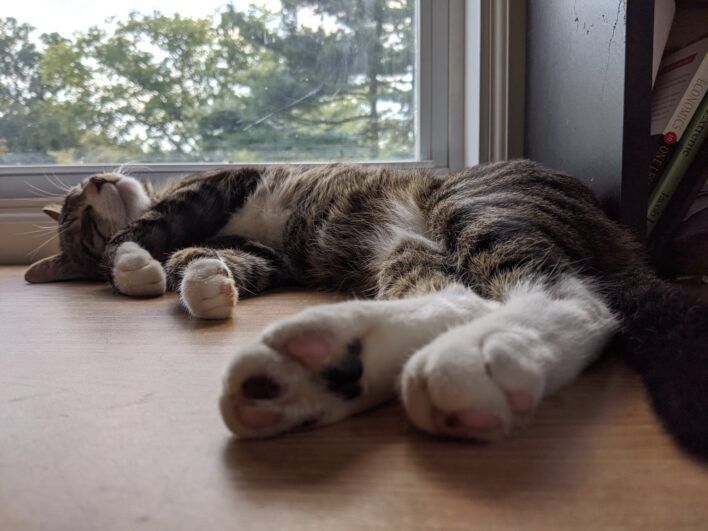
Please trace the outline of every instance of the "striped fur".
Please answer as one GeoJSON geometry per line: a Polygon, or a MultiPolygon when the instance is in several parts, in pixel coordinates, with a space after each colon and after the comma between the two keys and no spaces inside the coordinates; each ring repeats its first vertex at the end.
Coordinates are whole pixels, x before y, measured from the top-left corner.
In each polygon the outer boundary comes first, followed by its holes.
{"type": "Polygon", "coordinates": [[[87,205],[80,187],[67,196],[61,220],[62,244],[67,259],[81,266],[84,276],[110,275],[116,248],[125,241],[135,241],[160,261],[166,263],[175,288],[175,279],[191,257],[211,255],[229,256],[234,275],[243,279],[253,293],[287,282],[319,289],[349,291],[361,296],[382,298],[438,289],[446,280],[465,283],[483,296],[501,299],[508,288],[532,274],[556,275],[570,270],[605,281],[629,271],[650,274],[642,249],[628,233],[607,219],[588,190],[576,180],[560,173],[550,172],[527,160],[477,166],[444,178],[424,172],[335,165],[303,171],[295,167],[247,168],[194,175],[159,189],[146,185],[153,207],[123,228],[105,222],[87,205]],[[236,263],[240,261],[248,270],[237,271],[236,263]],[[182,250],[189,247],[201,248],[201,252],[182,250]]]}
{"type": "Polygon", "coordinates": [[[71,192],[63,207],[61,222],[63,252],[52,265],[28,271],[28,279],[58,280],[69,277],[106,275],[112,282],[117,249],[126,242],[135,242],[165,265],[168,289],[178,290],[186,268],[201,259],[219,259],[228,269],[235,285],[243,294],[252,295],[277,286],[296,284],[316,289],[348,291],[365,298],[392,299],[431,294],[462,285],[484,298],[502,302],[518,285],[543,279],[552,300],[555,281],[574,277],[592,285],[623,322],[624,354],[644,377],[663,421],[688,449],[708,454],[708,364],[691,350],[707,345],[708,313],[704,306],[679,294],[656,277],[646,261],[643,247],[623,228],[606,218],[590,191],[573,177],[547,169],[525,160],[482,165],[443,177],[423,171],[336,165],[305,170],[287,166],[216,171],[189,177],[160,189],[144,188],[152,204],[142,215],[122,226],[104,222],[87,205],[84,186],[71,192]],[[659,340],[669,332],[682,344],[667,345],[659,340]],[[681,319],[688,313],[697,324],[687,325],[681,319]],[[678,348],[678,362],[670,353],[678,348]]]}

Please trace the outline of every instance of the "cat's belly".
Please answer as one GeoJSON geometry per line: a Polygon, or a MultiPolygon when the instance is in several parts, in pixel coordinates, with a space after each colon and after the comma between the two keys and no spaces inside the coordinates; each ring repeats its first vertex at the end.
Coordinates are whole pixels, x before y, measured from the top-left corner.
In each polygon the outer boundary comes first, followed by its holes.
{"type": "Polygon", "coordinates": [[[238,236],[264,244],[275,249],[282,249],[283,243],[283,231],[290,214],[289,210],[262,203],[254,200],[232,215],[224,227],[218,232],[217,236],[238,236]]]}

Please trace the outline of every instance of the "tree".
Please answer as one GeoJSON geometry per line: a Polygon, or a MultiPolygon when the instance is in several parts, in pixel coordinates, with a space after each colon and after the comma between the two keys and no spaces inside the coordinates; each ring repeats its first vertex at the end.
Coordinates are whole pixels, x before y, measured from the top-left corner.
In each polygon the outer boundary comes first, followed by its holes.
{"type": "Polygon", "coordinates": [[[298,137],[298,146],[317,146],[328,139],[349,152],[341,154],[347,158],[412,157],[414,118],[413,84],[414,72],[414,6],[412,1],[360,0],[351,1],[333,0],[319,1],[283,0],[281,10],[275,17],[261,11],[258,17],[230,8],[222,15],[221,27],[229,31],[235,30],[262,59],[269,53],[280,62],[281,68],[261,68],[249,82],[249,86],[260,87],[257,109],[264,111],[253,123],[272,125],[271,135],[282,134],[283,138],[298,137]],[[310,15],[331,19],[330,25],[337,28],[336,32],[326,33],[322,27],[312,29],[300,24],[301,15],[306,9],[310,15]]]}
{"type": "Polygon", "coordinates": [[[408,158],[413,155],[414,135],[414,8],[412,0],[281,0],[282,8],[275,12],[253,5],[242,11],[229,4],[218,16],[194,19],[153,13],[133,13],[125,20],[113,20],[101,28],[92,27],[68,39],[55,33],[35,38],[31,26],[9,19],[0,19],[0,81],[0,137],[4,137],[6,154],[0,153],[0,161],[7,162],[14,154],[29,151],[59,162],[192,161],[304,160],[342,158],[408,158]]]}
{"type": "Polygon", "coordinates": [[[41,76],[41,65],[42,55],[30,38],[33,28],[27,24],[22,24],[13,18],[0,19],[0,137],[3,147],[3,161],[26,163],[53,161],[45,154],[53,147],[62,147],[61,142],[71,142],[71,132],[66,130],[67,121],[60,116],[48,111],[44,98],[44,88],[41,76]]]}

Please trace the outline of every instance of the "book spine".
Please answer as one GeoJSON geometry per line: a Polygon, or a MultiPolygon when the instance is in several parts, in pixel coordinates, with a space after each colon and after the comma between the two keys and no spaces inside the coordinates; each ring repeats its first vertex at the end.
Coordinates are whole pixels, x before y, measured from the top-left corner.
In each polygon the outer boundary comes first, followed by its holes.
{"type": "Polygon", "coordinates": [[[663,133],[666,141],[670,142],[672,141],[676,142],[681,140],[689,125],[692,118],[697,111],[708,89],[708,53],[702,58],[699,66],[678,103],[663,133]]]}
{"type": "Polygon", "coordinates": [[[695,158],[697,153],[708,136],[708,97],[704,97],[703,101],[688,127],[684,136],[679,145],[679,149],[666,168],[656,188],[651,194],[648,207],[647,224],[647,229],[650,234],[674,193],[687,169],[695,158]]]}
{"type": "Polygon", "coordinates": [[[654,190],[660,178],[669,162],[676,152],[678,145],[677,143],[669,143],[665,140],[663,135],[654,135],[652,138],[652,153],[654,154],[649,168],[648,181],[648,189],[650,193],[654,190]]]}
{"type": "Polygon", "coordinates": [[[708,53],[703,58],[699,67],[693,76],[685,92],[679,102],[662,135],[657,137],[653,145],[653,158],[649,168],[648,187],[650,194],[655,188],[659,178],[665,170],[669,162],[676,152],[677,144],[682,138],[690,122],[708,90],[708,53]]]}

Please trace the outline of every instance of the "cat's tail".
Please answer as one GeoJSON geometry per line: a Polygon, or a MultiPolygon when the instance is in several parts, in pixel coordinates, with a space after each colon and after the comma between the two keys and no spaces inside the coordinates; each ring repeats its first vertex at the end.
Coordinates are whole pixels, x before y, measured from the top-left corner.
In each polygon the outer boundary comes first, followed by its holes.
{"type": "Polygon", "coordinates": [[[666,428],[682,446],[692,453],[708,458],[708,304],[659,279],[652,274],[636,274],[629,278],[625,278],[610,297],[623,317],[623,327],[618,337],[618,351],[642,376],[654,409],[666,428]]]}

